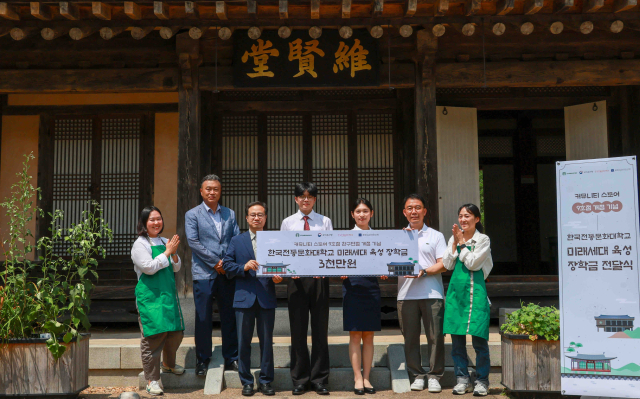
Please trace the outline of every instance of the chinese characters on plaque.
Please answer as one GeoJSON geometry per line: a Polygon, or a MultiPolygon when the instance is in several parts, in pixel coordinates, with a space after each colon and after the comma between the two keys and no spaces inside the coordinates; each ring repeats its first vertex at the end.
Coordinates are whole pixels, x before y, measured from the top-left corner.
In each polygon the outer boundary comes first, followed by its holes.
{"type": "Polygon", "coordinates": [[[279,37],[276,31],[263,31],[261,37],[256,40],[250,39],[244,30],[234,34],[234,86],[239,87],[267,87],[278,86],[282,87],[317,86],[377,86],[379,81],[379,65],[378,42],[365,30],[354,30],[353,34],[348,40],[340,37],[337,30],[325,29],[321,37],[313,40],[306,30],[294,30],[288,38],[284,39],[279,37]]]}

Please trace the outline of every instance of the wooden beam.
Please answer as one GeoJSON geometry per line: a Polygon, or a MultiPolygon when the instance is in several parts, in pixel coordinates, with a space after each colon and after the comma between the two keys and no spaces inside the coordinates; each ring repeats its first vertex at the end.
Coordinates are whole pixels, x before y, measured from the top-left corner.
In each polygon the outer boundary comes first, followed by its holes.
{"type": "Polygon", "coordinates": [[[286,19],[289,17],[288,10],[288,0],[279,0],[279,15],[280,19],[286,19]]]}
{"type": "Polygon", "coordinates": [[[401,36],[406,38],[411,36],[413,33],[413,27],[410,25],[402,25],[398,30],[401,36]]]}
{"type": "Polygon", "coordinates": [[[312,26],[314,27],[309,28],[309,36],[314,39],[318,39],[322,34],[322,28],[317,26],[312,26]]]}
{"type": "Polygon", "coordinates": [[[199,18],[199,11],[198,4],[194,1],[185,1],[185,12],[187,17],[192,18],[199,18]]]}
{"type": "Polygon", "coordinates": [[[537,13],[543,8],[544,4],[544,0],[525,0],[524,5],[524,13],[528,15],[536,14],[537,13]]]}
{"type": "Polygon", "coordinates": [[[350,18],[351,14],[351,0],[342,0],[342,17],[343,19],[347,19],[350,18]]]}
{"type": "Polygon", "coordinates": [[[69,32],[69,36],[74,40],[80,40],[87,37],[92,34],[98,30],[96,27],[92,26],[84,26],[80,27],[76,27],[72,28],[69,32]]]}
{"type": "Polygon", "coordinates": [[[564,29],[564,25],[563,23],[559,21],[555,21],[550,25],[549,30],[551,33],[556,35],[562,33],[564,29]]]}
{"type": "Polygon", "coordinates": [[[159,31],[160,36],[164,39],[169,39],[173,37],[180,29],[180,26],[166,27],[162,26],[159,31]]]}
{"type": "Polygon", "coordinates": [[[76,20],[80,19],[80,15],[78,6],[74,3],[70,2],[59,2],[59,11],[62,16],[70,20],[76,20]]]}
{"type": "Polygon", "coordinates": [[[310,0],[310,13],[311,19],[319,19],[320,17],[320,1],[322,0],[310,0]]]}
{"type": "Polygon", "coordinates": [[[17,28],[12,28],[10,31],[10,36],[11,36],[13,40],[19,41],[24,39],[33,35],[34,33],[39,32],[39,29],[34,27],[28,28],[19,28],[15,27],[17,28]]]}
{"type": "Polygon", "coordinates": [[[230,39],[232,35],[235,28],[223,27],[218,31],[218,37],[223,40],[226,40],[230,39]]]}
{"type": "MultiPolygon", "coordinates": [[[[615,59],[609,60],[595,60],[586,61],[557,61],[499,62],[486,64],[486,87],[540,87],[563,86],[603,86],[636,85],[640,84],[640,59],[626,60],[615,59]]],[[[437,68],[437,79],[438,87],[448,88],[459,87],[483,87],[483,63],[438,63],[437,68]]]]}
{"type": "Polygon", "coordinates": [[[170,12],[168,4],[163,1],[154,1],[154,13],[157,18],[163,20],[168,20],[170,17],[170,12]]]}
{"type": "Polygon", "coordinates": [[[379,17],[383,14],[384,6],[384,0],[373,0],[372,15],[374,17],[379,17]]]}
{"type": "Polygon", "coordinates": [[[434,24],[432,28],[432,32],[435,37],[440,37],[444,35],[446,31],[446,29],[445,25],[441,24],[434,24]]]}
{"type": "Polygon", "coordinates": [[[614,3],[613,10],[615,13],[622,12],[635,8],[637,5],[637,0],[615,0],[614,3]]]}
{"type": "Polygon", "coordinates": [[[436,0],[434,8],[434,15],[437,16],[443,16],[447,14],[449,7],[449,0],[436,0]]]}
{"type": "Polygon", "coordinates": [[[604,0],[585,0],[582,12],[585,13],[591,13],[596,12],[601,9],[604,5],[604,0]]]}
{"type": "Polygon", "coordinates": [[[101,2],[92,2],[92,14],[96,17],[103,20],[111,20],[111,12],[112,8],[111,5],[101,2]]]}
{"type": "Polygon", "coordinates": [[[405,7],[405,17],[413,17],[415,14],[417,10],[417,0],[406,0],[405,7]]]}
{"type": "Polygon", "coordinates": [[[226,20],[228,19],[227,12],[227,5],[225,1],[216,1],[216,14],[219,20],[226,20]]]}
{"type": "Polygon", "coordinates": [[[124,13],[131,19],[136,20],[140,20],[142,17],[140,6],[136,3],[131,1],[125,1],[124,4],[124,13]]]}
{"type": "Polygon", "coordinates": [[[255,0],[247,0],[247,10],[248,14],[253,15],[255,16],[257,13],[257,1],[255,0]]]}
{"type": "Polygon", "coordinates": [[[11,20],[18,21],[20,20],[19,14],[17,12],[15,7],[6,2],[0,2],[0,17],[11,20]]]}
{"type": "Polygon", "coordinates": [[[515,0],[499,0],[496,5],[496,15],[506,15],[510,13],[514,8],[515,4],[515,0]]]}
{"type": "Polygon", "coordinates": [[[466,0],[465,3],[465,15],[468,16],[472,16],[476,14],[481,8],[481,0],[466,0]]]}
{"type": "Polygon", "coordinates": [[[596,21],[594,24],[595,27],[610,33],[618,33],[622,32],[625,26],[624,22],[620,20],[617,20],[613,21],[596,21]]]}
{"type": "Polygon", "coordinates": [[[492,32],[497,36],[500,36],[504,34],[506,30],[506,26],[504,23],[498,22],[499,23],[495,23],[492,28],[492,32]]]}
{"type": "Polygon", "coordinates": [[[30,11],[32,16],[41,20],[48,21],[52,19],[51,7],[40,2],[30,2],[30,11]]]}
{"type": "Polygon", "coordinates": [[[201,38],[206,28],[202,27],[194,26],[190,28],[188,33],[189,33],[190,38],[196,40],[201,38]]]}
{"type": "Polygon", "coordinates": [[[49,41],[49,40],[53,40],[68,33],[70,29],[65,27],[59,26],[52,28],[45,28],[41,30],[41,34],[42,38],[49,41]]]}
{"type": "Polygon", "coordinates": [[[289,38],[292,32],[290,27],[286,26],[283,26],[278,29],[278,36],[284,39],[285,39],[289,38]]]}
{"type": "Polygon", "coordinates": [[[125,31],[127,29],[124,27],[102,27],[100,30],[100,36],[105,40],[109,40],[125,31]]]}
{"type": "Polygon", "coordinates": [[[252,26],[254,27],[250,27],[247,32],[248,36],[253,40],[257,40],[261,35],[263,29],[264,28],[260,27],[252,26]]]}
{"type": "Polygon", "coordinates": [[[565,13],[574,7],[574,0],[554,0],[554,12],[557,13],[565,13]]]}
{"type": "Polygon", "coordinates": [[[131,35],[134,39],[139,40],[145,37],[151,32],[154,30],[154,26],[149,26],[145,27],[133,27],[131,30],[131,35]]]}

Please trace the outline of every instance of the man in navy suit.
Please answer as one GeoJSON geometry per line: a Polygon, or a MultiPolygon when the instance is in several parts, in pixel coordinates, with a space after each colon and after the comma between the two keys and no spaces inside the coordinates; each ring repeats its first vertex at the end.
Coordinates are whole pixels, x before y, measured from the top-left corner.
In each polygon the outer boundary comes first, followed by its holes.
{"type": "Polygon", "coordinates": [[[185,214],[185,228],[188,244],[192,252],[193,292],[196,310],[195,333],[196,357],[196,375],[205,376],[212,351],[212,313],[213,297],[217,300],[221,322],[222,350],[226,368],[237,370],[238,347],[235,316],[233,308],[234,281],[218,275],[225,274],[222,261],[232,238],[240,234],[234,211],[219,204],[221,193],[221,183],[218,176],[211,174],[203,178],[200,190],[203,202],[185,214]]]}
{"type": "Polygon", "coordinates": [[[253,386],[254,378],[251,372],[251,343],[256,320],[261,354],[261,371],[259,377],[258,391],[270,396],[276,393],[270,385],[274,378],[273,345],[273,333],[277,303],[274,283],[278,283],[283,280],[281,276],[265,277],[255,277],[259,266],[256,260],[257,246],[256,232],[263,230],[267,216],[267,207],[265,203],[257,201],[246,205],[246,219],[250,230],[235,237],[231,241],[223,261],[223,267],[227,277],[236,280],[233,304],[238,330],[238,339],[239,343],[238,352],[239,376],[243,386],[242,395],[251,397],[254,393],[253,386]]]}

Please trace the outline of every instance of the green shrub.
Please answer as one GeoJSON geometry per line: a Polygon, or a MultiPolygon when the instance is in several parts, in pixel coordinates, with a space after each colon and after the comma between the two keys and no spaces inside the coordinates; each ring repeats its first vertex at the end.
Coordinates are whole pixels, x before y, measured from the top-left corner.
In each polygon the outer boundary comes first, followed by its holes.
{"type": "Polygon", "coordinates": [[[105,249],[99,245],[100,240],[112,241],[112,233],[103,219],[101,207],[94,201],[90,202],[90,211],[83,212],[80,222],[64,229],[58,227],[64,216],[62,211],[56,210],[51,216],[50,236],[41,238],[34,244],[35,237],[28,227],[36,214],[44,215],[43,211],[33,204],[33,199],[40,194],[40,190],[32,186],[29,171],[29,161],[35,157],[31,154],[25,156],[22,171],[17,174],[19,181],[13,185],[11,197],[0,204],[5,210],[9,223],[3,227],[3,234],[6,238],[2,243],[5,260],[0,275],[3,287],[0,287],[0,341],[16,338],[30,338],[35,335],[48,334],[47,345],[54,358],[59,359],[67,348],[58,341],[68,343],[78,335],[79,331],[90,327],[88,319],[91,292],[94,286],[89,276],[97,277],[97,257],[105,258],[105,249]],[[54,247],[63,244],[66,249],[63,257],[55,253],[54,247]],[[35,249],[39,255],[37,261],[31,261],[35,249]]]}
{"type": "Polygon", "coordinates": [[[533,341],[537,339],[558,340],[560,332],[560,318],[558,309],[552,306],[548,307],[542,307],[532,303],[525,305],[523,303],[520,309],[506,315],[506,321],[501,327],[501,331],[511,334],[526,335],[533,341]]]}

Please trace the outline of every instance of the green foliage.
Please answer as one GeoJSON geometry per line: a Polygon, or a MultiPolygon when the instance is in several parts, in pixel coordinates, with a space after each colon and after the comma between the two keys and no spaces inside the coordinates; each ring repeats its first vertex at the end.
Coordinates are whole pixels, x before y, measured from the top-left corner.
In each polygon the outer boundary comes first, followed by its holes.
{"type": "Polygon", "coordinates": [[[558,340],[560,331],[559,312],[555,307],[544,307],[531,303],[526,305],[523,303],[520,309],[506,316],[506,323],[501,326],[501,330],[505,333],[523,335],[529,335],[529,339],[533,341],[539,338],[543,338],[549,340],[558,340]]]}
{"type": "Polygon", "coordinates": [[[43,211],[33,204],[33,199],[40,194],[40,189],[32,187],[29,162],[35,156],[26,154],[22,171],[17,174],[18,182],[12,186],[12,195],[1,204],[10,220],[3,234],[9,236],[2,243],[5,258],[4,267],[0,272],[3,287],[0,287],[0,341],[15,338],[29,338],[35,334],[50,333],[47,345],[56,360],[62,356],[66,348],[60,341],[67,343],[77,336],[81,330],[89,328],[88,314],[90,303],[90,294],[94,286],[89,277],[97,278],[97,258],[106,256],[104,248],[99,245],[99,240],[112,241],[112,233],[102,216],[102,208],[94,201],[90,202],[89,211],[84,211],[79,223],[64,229],[60,227],[64,214],[58,210],[51,214],[50,236],[40,238],[36,243],[29,226],[35,215],[45,216],[43,211]],[[63,257],[54,251],[54,246],[66,248],[63,257]],[[37,261],[30,260],[35,249],[39,255],[37,261]]]}

